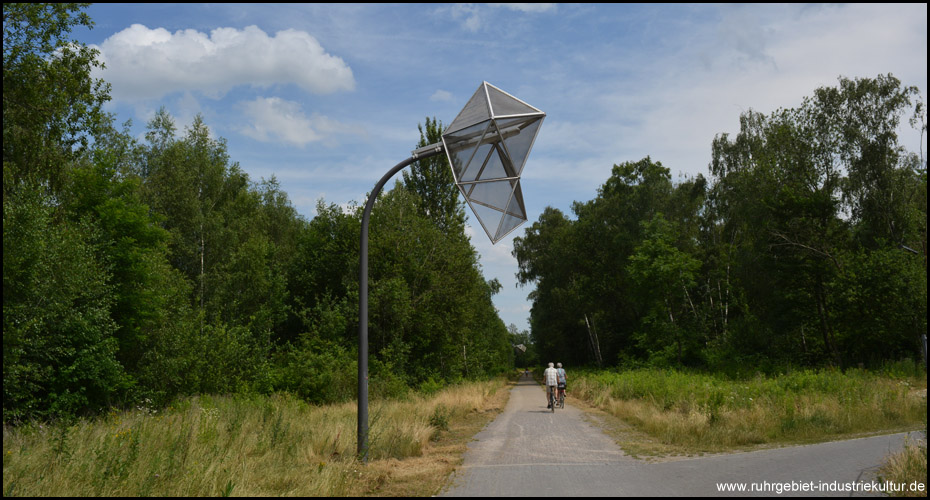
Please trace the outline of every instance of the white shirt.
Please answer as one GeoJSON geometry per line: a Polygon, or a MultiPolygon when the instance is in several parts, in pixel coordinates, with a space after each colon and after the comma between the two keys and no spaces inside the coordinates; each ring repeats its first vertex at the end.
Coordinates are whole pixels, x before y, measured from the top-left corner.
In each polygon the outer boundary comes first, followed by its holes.
{"type": "Polygon", "coordinates": [[[544,377],[546,381],[546,386],[556,386],[558,382],[558,376],[556,368],[548,367],[544,372],[544,377]]]}

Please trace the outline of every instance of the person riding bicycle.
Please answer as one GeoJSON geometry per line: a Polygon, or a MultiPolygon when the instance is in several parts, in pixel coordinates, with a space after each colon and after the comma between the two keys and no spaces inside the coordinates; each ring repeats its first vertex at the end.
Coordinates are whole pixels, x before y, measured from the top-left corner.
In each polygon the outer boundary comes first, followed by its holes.
{"type": "Polygon", "coordinates": [[[547,369],[543,372],[543,377],[546,384],[547,392],[547,409],[552,409],[553,399],[558,382],[558,372],[554,367],[554,363],[550,362],[547,369]]]}
{"type": "Polygon", "coordinates": [[[557,378],[558,394],[560,397],[565,394],[567,379],[566,371],[562,367],[562,363],[558,362],[556,366],[557,378]]]}

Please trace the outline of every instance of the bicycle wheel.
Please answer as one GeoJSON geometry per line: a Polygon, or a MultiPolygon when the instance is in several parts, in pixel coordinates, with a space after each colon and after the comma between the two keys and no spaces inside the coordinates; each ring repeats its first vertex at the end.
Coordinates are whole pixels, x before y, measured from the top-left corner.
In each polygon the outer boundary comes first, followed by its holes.
{"type": "Polygon", "coordinates": [[[564,403],[565,397],[564,392],[560,391],[559,398],[559,405],[560,409],[564,409],[564,403]]]}
{"type": "Polygon", "coordinates": [[[551,412],[553,412],[554,413],[556,405],[556,401],[555,400],[554,395],[551,390],[549,396],[549,397],[551,412]]]}

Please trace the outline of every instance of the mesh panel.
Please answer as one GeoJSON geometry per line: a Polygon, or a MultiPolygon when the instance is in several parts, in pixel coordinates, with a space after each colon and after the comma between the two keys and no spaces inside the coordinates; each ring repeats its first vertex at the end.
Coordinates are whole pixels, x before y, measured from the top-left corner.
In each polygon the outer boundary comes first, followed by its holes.
{"type": "Polygon", "coordinates": [[[451,166],[457,182],[460,182],[464,177],[470,161],[475,151],[479,141],[490,124],[490,121],[477,124],[462,130],[446,134],[442,137],[451,166]]]}
{"type": "MultiPolygon", "coordinates": [[[[512,182],[514,183],[517,181],[508,181],[496,181],[476,183],[470,191],[469,195],[470,200],[496,209],[500,211],[504,211],[510,199],[513,188],[512,182]]],[[[469,191],[467,187],[465,191],[469,191]]]]}
{"type": "Polygon", "coordinates": [[[490,115],[486,96],[483,84],[478,89],[446,130],[454,131],[471,126],[475,123],[489,119],[490,115]]]}
{"type": "Polygon", "coordinates": [[[488,207],[474,203],[469,203],[473,212],[478,219],[489,238],[494,242],[496,242],[494,237],[500,224],[503,213],[488,207]]]}
{"type": "Polygon", "coordinates": [[[477,179],[480,180],[486,180],[510,177],[507,173],[507,169],[505,169],[505,159],[501,157],[502,150],[499,145],[495,144],[477,179]]]}
{"type": "Polygon", "coordinates": [[[505,123],[499,123],[500,127],[504,132],[504,139],[505,147],[509,154],[517,175],[520,175],[524,166],[539,128],[542,122],[542,117],[537,118],[523,119],[518,122],[516,120],[512,121],[510,127],[505,123]],[[519,134],[508,133],[509,130],[513,130],[515,126],[520,128],[519,134]]]}
{"type": "Polygon", "coordinates": [[[539,113],[539,110],[532,107],[489,84],[486,84],[488,91],[488,95],[492,112],[492,116],[496,116],[520,114],[539,113]]]}

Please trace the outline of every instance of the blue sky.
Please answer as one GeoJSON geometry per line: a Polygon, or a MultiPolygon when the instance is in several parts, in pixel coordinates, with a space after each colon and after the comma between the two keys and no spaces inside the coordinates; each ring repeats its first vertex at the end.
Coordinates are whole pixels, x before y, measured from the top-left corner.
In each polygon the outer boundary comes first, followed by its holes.
{"type": "MultiPolygon", "coordinates": [[[[339,205],[360,204],[385,172],[409,155],[419,138],[417,128],[428,116],[449,124],[484,80],[548,113],[523,173],[522,187],[530,221],[493,246],[476,222],[468,227],[487,279],[497,278],[504,287],[494,300],[504,322],[528,330],[530,287],[517,287],[511,242],[550,205],[570,214],[571,202],[592,200],[615,164],[650,157],[671,169],[673,180],[708,172],[711,142],[717,133],[737,133],[740,113],[751,109],[768,114],[780,108],[796,107],[819,86],[836,86],[838,77],[872,77],[890,72],[906,85],[916,85],[927,100],[927,4],[858,4],[836,5],[784,4],[402,4],[95,4],[88,8],[96,28],[74,32],[77,39],[100,49],[107,68],[98,75],[112,84],[110,110],[120,123],[130,118],[138,135],[157,109],[165,105],[182,131],[199,112],[215,136],[226,138],[231,157],[254,181],[275,176],[300,214],[312,219],[318,199],[339,205]]],[[[927,151],[926,137],[906,126],[899,139],[910,151],[927,151]]]]}

